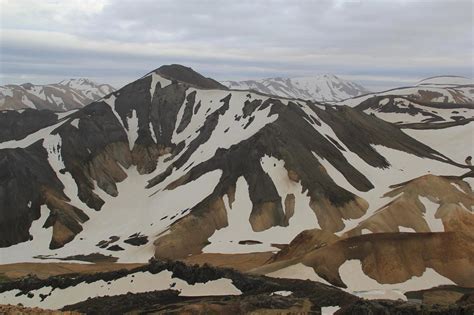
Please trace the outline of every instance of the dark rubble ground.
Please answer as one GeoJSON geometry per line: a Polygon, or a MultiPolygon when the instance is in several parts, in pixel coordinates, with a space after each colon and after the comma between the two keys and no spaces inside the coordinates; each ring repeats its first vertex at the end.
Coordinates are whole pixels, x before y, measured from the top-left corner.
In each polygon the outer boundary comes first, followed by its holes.
{"type": "Polygon", "coordinates": [[[449,305],[428,305],[415,302],[380,300],[363,300],[338,288],[309,280],[281,279],[239,273],[235,270],[211,267],[207,265],[201,266],[190,266],[180,262],[151,260],[149,264],[129,270],[123,270],[83,275],[65,275],[52,277],[43,280],[33,277],[26,278],[15,281],[0,283],[0,293],[14,289],[19,289],[23,295],[30,291],[46,286],[50,286],[54,288],[64,288],[76,285],[82,282],[93,282],[99,280],[112,281],[132,273],[148,271],[152,273],[156,273],[166,270],[173,272],[173,276],[184,280],[191,284],[224,278],[231,279],[234,285],[243,293],[239,296],[214,296],[182,297],[177,290],[158,291],[91,298],[72,305],[65,306],[62,310],[90,314],[154,313],[199,314],[276,314],[321,314],[321,307],[332,306],[340,306],[338,314],[474,314],[473,292],[467,293],[456,303],[449,305]],[[271,294],[277,291],[292,291],[291,295],[285,296],[271,294]]]}

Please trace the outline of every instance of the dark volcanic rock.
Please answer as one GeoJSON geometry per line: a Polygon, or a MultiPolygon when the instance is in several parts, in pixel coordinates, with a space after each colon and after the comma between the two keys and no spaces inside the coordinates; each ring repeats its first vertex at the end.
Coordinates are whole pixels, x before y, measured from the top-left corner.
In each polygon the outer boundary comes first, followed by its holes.
{"type": "Polygon", "coordinates": [[[107,250],[112,251],[120,251],[124,250],[121,246],[117,245],[113,245],[109,247],[108,246],[107,250]]]}
{"type": "Polygon", "coordinates": [[[222,89],[227,90],[228,88],[216,81],[210,78],[206,78],[200,74],[196,72],[191,68],[176,64],[166,65],[162,66],[156,70],[157,73],[171,80],[177,80],[194,86],[199,88],[208,89],[222,89]]]}
{"type": "Polygon", "coordinates": [[[59,193],[64,189],[63,185],[58,179],[54,171],[49,164],[46,150],[42,147],[42,142],[39,141],[24,149],[21,148],[0,150],[0,247],[4,247],[21,242],[26,241],[30,239],[29,229],[32,222],[40,217],[40,206],[46,203],[46,196],[44,193],[46,189],[50,189],[59,193]]]}
{"type": "Polygon", "coordinates": [[[23,138],[30,134],[48,126],[52,125],[58,121],[58,118],[56,114],[48,110],[25,109],[24,111],[8,110],[10,111],[0,111],[0,142],[12,140],[18,140],[23,138]]]}
{"type": "Polygon", "coordinates": [[[48,256],[35,256],[34,258],[42,259],[46,260],[50,259],[66,261],[81,261],[95,263],[115,262],[119,259],[110,255],[107,256],[100,253],[90,253],[92,254],[87,254],[85,255],[81,254],[64,257],[48,256]]]}
{"type": "Polygon", "coordinates": [[[135,246],[139,246],[144,245],[148,243],[148,237],[140,234],[138,233],[132,235],[127,239],[123,241],[126,243],[135,246]]]}

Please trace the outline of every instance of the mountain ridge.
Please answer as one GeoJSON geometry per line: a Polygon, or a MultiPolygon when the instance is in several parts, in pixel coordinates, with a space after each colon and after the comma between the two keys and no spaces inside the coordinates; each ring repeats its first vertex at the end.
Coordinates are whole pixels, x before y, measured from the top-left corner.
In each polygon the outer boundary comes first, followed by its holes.
{"type": "Polygon", "coordinates": [[[100,84],[85,78],[75,78],[63,80],[58,83],[39,85],[35,85],[31,83],[25,83],[18,85],[11,84],[0,86],[0,110],[20,110],[29,108],[40,109],[45,109],[55,111],[65,111],[80,108],[113,92],[116,89],[108,84],[100,84]]]}
{"type": "Polygon", "coordinates": [[[360,95],[369,91],[357,83],[341,79],[335,75],[331,74],[325,74],[317,76],[312,76],[288,78],[279,77],[256,80],[234,81],[222,81],[223,84],[232,89],[248,90],[252,89],[264,93],[282,97],[311,100],[315,101],[328,102],[339,101],[343,99],[360,95]]]}

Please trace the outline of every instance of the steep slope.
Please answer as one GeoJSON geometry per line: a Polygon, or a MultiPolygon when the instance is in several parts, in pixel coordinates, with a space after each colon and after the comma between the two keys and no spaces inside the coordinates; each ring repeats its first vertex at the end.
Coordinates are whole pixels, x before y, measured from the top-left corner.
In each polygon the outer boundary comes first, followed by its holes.
{"type": "Polygon", "coordinates": [[[326,102],[329,101],[338,101],[363,94],[368,93],[368,90],[356,83],[342,79],[334,75],[328,74],[312,77],[278,78],[271,78],[259,80],[233,81],[224,81],[223,84],[231,89],[242,90],[253,90],[267,94],[283,97],[326,102]]]}
{"type": "MultiPolygon", "coordinates": [[[[150,257],[182,259],[203,253],[229,254],[228,259],[235,253],[277,252],[305,230],[321,230],[330,241],[345,237],[351,245],[361,236],[353,229],[369,219],[388,202],[383,196],[392,186],[426,174],[461,176],[471,170],[470,166],[458,162],[407,135],[396,126],[353,108],[323,105],[299,100],[281,99],[254,92],[229,90],[185,67],[174,65],[158,69],[102,99],[76,111],[51,118],[27,134],[9,136],[9,140],[0,143],[0,254],[3,263],[49,259],[80,259],[77,254],[113,255],[120,262],[146,262],[150,257]]],[[[461,276],[470,272],[464,264],[458,273],[445,274],[440,271],[450,267],[442,258],[440,250],[433,253],[433,260],[441,261],[435,270],[457,284],[461,276]]],[[[344,277],[337,279],[337,263],[344,263],[339,255],[336,263],[328,264],[327,279],[338,285],[344,285],[344,277]]],[[[434,241],[441,249],[452,245],[453,237],[436,236],[434,241]]],[[[375,269],[382,270],[379,280],[383,284],[390,271],[382,268],[375,259],[375,269]]],[[[421,269],[407,270],[406,276],[418,276],[421,269]]],[[[473,248],[468,241],[466,255],[473,248]]],[[[10,119],[21,120],[22,114],[10,119]]],[[[466,187],[464,194],[473,195],[466,187]]],[[[395,232],[395,239],[404,237],[395,232]]],[[[472,216],[472,207],[466,213],[472,216]]],[[[414,233],[421,239],[423,233],[414,233]]]]}
{"type": "Polygon", "coordinates": [[[56,111],[65,111],[82,107],[109,94],[115,90],[113,87],[107,84],[99,84],[87,79],[68,79],[55,84],[41,85],[34,85],[30,83],[26,83],[21,85],[10,85],[0,86],[0,110],[16,109],[15,110],[28,108],[39,109],[46,109],[56,111]]]}
{"type": "Polygon", "coordinates": [[[468,104],[471,105],[474,103],[474,85],[471,79],[461,77],[449,76],[440,76],[438,77],[428,78],[419,82],[415,86],[402,87],[381,92],[366,94],[347,99],[337,103],[339,105],[345,105],[353,107],[357,106],[365,101],[375,97],[381,98],[383,96],[401,97],[424,104],[429,103],[434,103],[450,108],[450,104],[456,104],[460,106],[468,104]]]}

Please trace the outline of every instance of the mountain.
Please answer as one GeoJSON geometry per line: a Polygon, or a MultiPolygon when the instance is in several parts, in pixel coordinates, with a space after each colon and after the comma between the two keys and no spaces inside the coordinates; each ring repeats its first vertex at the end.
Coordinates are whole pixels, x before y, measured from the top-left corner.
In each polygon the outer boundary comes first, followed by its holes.
{"type": "Polygon", "coordinates": [[[148,309],[156,299],[186,303],[187,293],[170,300],[161,298],[176,286],[184,292],[187,286],[220,279],[219,285],[207,282],[198,301],[222,306],[226,303],[257,303],[249,297],[258,295],[262,308],[280,301],[281,310],[311,304],[310,310],[320,311],[322,307],[338,305],[348,314],[360,309],[410,307],[402,302],[366,302],[362,298],[406,299],[409,293],[421,302],[436,290],[436,301],[449,299],[460,308],[468,310],[474,283],[474,194],[472,190],[474,170],[467,157],[472,154],[472,122],[438,129],[402,128],[357,108],[273,96],[253,91],[231,90],[187,67],[171,65],[161,67],[101,99],[75,111],[59,114],[35,110],[1,112],[0,118],[10,122],[9,126],[0,124],[0,255],[0,274],[13,277],[21,267],[47,278],[42,280],[31,278],[0,284],[0,303],[57,308],[72,304],[71,310],[118,304],[125,299],[148,309]],[[121,264],[131,270],[90,274],[80,262],[101,262],[100,268],[120,268],[121,264]],[[242,277],[212,269],[209,265],[233,268],[245,273],[242,277]],[[228,297],[225,303],[208,298],[217,289],[228,297]],[[74,275],[55,277],[65,262],[74,275]],[[184,269],[170,262],[177,260],[203,268],[184,269]],[[333,289],[331,298],[319,294],[329,287],[333,289]],[[15,126],[27,125],[29,121],[35,121],[27,131],[15,126]],[[151,292],[150,283],[162,283],[155,291],[151,292]],[[133,294],[124,295],[132,286],[133,294]],[[79,278],[76,272],[88,273],[79,278]]]}
{"type": "Polygon", "coordinates": [[[327,102],[339,101],[359,95],[368,93],[369,91],[355,82],[348,81],[331,74],[320,75],[322,76],[306,77],[284,78],[271,78],[259,80],[233,81],[227,81],[221,82],[230,89],[243,90],[254,90],[263,93],[282,97],[327,102]]]}
{"type": "Polygon", "coordinates": [[[0,110],[33,108],[34,109],[46,109],[56,111],[65,111],[73,109],[80,108],[109,94],[115,90],[113,87],[107,84],[99,84],[87,79],[82,78],[80,79],[74,79],[64,80],[56,84],[40,85],[35,85],[28,83],[17,85],[10,85],[0,86],[0,110]]]}
{"type": "Polygon", "coordinates": [[[367,94],[355,97],[349,98],[338,103],[339,105],[356,106],[364,101],[374,97],[389,96],[398,96],[412,100],[420,103],[459,104],[474,104],[474,84],[472,79],[456,76],[438,76],[422,80],[413,86],[403,87],[393,89],[381,92],[367,94]]]}

